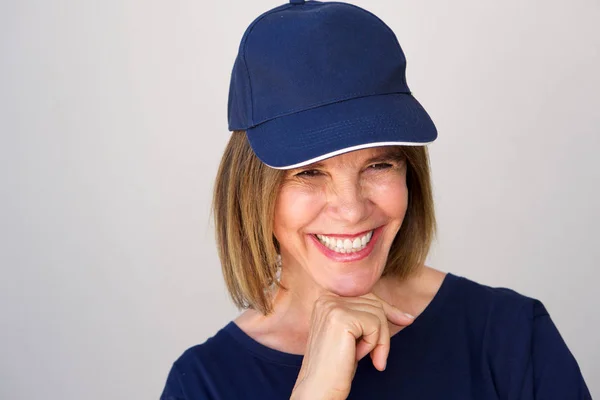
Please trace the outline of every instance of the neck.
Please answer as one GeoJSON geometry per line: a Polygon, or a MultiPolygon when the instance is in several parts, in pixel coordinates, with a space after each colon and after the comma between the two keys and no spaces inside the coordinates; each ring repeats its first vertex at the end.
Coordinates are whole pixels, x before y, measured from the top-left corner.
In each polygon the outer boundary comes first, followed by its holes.
{"type": "MultiPolygon", "coordinates": [[[[284,327],[289,332],[293,332],[293,336],[301,341],[307,338],[310,327],[312,310],[317,299],[323,295],[332,293],[320,286],[306,275],[302,269],[287,269],[283,268],[280,282],[282,287],[276,289],[273,298],[273,312],[269,317],[277,326],[284,327]]],[[[385,277],[378,280],[370,292],[380,297],[384,301],[391,304],[395,304],[395,294],[409,289],[410,279],[402,282],[393,277],[385,277]]],[[[305,343],[299,345],[303,348],[305,343]]]]}
{"type": "MultiPolygon", "coordinates": [[[[313,282],[312,284],[301,284],[304,280],[296,276],[289,270],[282,271],[281,282],[284,288],[275,289],[272,299],[273,303],[273,312],[266,316],[254,310],[248,310],[235,320],[242,329],[260,343],[277,350],[295,354],[304,354],[310,328],[311,316],[315,301],[322,295],[328,293],[313,282]]],[[[434,297],[443,281],[445,273],[430,268],[422,265],[410,278],[403,280],[392,277],[381,278],[370,291],[383,300],[415,316],[419,315],[434,297]]]]}

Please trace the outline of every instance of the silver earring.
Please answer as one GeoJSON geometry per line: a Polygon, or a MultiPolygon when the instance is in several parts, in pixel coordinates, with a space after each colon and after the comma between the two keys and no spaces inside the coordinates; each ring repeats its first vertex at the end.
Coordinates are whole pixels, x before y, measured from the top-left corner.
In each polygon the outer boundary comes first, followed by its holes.
{"type": "Polygon", "coordinates": [[[277,268],[276,271],[275,278],[277,282],[280,282],[281,278],[281,271],[282,265],[281,256],[279,253],[276,258],[276,264],[277,268]]]}

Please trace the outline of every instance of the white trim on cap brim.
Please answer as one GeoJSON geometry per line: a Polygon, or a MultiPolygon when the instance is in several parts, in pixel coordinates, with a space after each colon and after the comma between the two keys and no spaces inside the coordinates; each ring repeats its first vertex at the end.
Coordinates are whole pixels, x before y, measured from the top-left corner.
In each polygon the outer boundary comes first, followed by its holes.
{"type": "Polygon", "coordinates": [[[274,169],[285,170],[292,169],[301,167],[335,156],[348,152],[368,148],[382,146],[396,146],[400,145],[409,146],[424,146],[433,143],[433,142],[418,143],[412,142],[381,142],[369,143],[348,147],[341,149],[310,159],[306,161],[288,166],[279,167],[275,167],[266,163],[264,164],[274,169]]]}

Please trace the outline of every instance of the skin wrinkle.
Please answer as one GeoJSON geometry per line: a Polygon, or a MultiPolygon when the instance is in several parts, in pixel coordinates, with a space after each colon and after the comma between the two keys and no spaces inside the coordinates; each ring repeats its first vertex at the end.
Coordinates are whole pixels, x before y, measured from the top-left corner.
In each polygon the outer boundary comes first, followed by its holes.
{"type": "Polygon", "coordinates": [[[315,300],[321,294],[329,292],[347,296],[361,295],[370,292],[381,276],[391,244],[402,223],[406,210],[408,194],[405,178],[405,165],[390,155],[389,150],[375,148],[362,150],[332,158],[316,164],[288,172],[281,186],[276,206],[274,231],[280,245],[283,266],[282,283],[290,294],[297,293],[302,295],[289,297],[290,302],[300,299],[303,305],[298,309],[311,310],[315,300]],[[310,241],[308,234],[356,233],[374,229],[383,225],[383,232],[372,253],[365,259],[344,265],[326,258],[310,241]],[[378,169],[369,167],[382,161],[391,164],[378,169]],[[309,176],[302,173],[317,171],[309,176]]]}
{"type": "MultiPolygon", "coordinates": [[[[331,209],[332,212],[349,216],[354,212],[363,211],[359,214],[365,214],[364,210],[357,209],[356,205],[362,204],[363,199],[368,198],[369,182],[364,182],[358,185],[353,184],[353,179],[359,179],[361,165],[357,164],[359,160],[343,157],[338,160],[333,170],[344,171],[346,170],[357,171],[357,176],[342,175],[341,181],[336,183],[334,179],[327,180],[327,187],[325,191],[325,204],[330,206],[336,198],[341,198],[345,200],[339,202],[339,210],[331,209]],[[355,205],[352,200],[357,200],[355,205]],[[356,190],[357,194],[352,192],[356,190]]],[[[403,164],[397,168],[406,167],[402,159],[398,157],[396,152],[386,149],[382,154],[378,154],[364,161],[360,161],[365,165],[370,165],[382,163],[392,163],[403,164]]],[[[296,182],[293,179],[298,173],[314,170],[321,170],[325,169],[323,160],[311,165],[289,171],[286,178],[289,182],[283,182],[291,185],[297,183],[301,186],[305,184],[313,189],[317,189],[310,186],[311,182],[296,182]]],[[[363,222],[350,217],[346,218],[349,222],[349,226],[363,222]]],[[[318,232],[325,234],[345,233],[340,231],[338,232],[318,232]]],[[[370,216],[365,215],[364,220],[370,216]]],[[[321,172],[326,174],[326,170],[321,172]]],[[[368,207],[365,203],[364,207],[368,207]]]]}

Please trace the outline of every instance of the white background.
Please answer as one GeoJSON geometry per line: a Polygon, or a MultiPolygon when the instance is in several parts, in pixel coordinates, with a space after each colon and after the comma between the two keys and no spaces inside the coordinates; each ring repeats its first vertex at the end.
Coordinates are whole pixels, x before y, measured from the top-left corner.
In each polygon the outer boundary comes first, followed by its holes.
{"type": "MultiPolygon", "coordinates": [[[[230,73],[241,37],[248,24],[261,13],[282,3],[278,0],[160,1],[152,0],[0,0],[0,399],[158,399],[171,363],[189,346],[202,342],[237,314],[224,291],[209,215],[209,202],[218,161],[227,138],[226,106],[230,73]]],[[[408,84],[438,126],[439,138],[430,148],[440,232],[428,265],[495,286],[506,286],[543,301],[577,359],[594,396],[600,396],[599,237],[600,111],[600,3],[596,0],[453,0],[359,0],[353,2],[374,12],[394,29],[406,54],[408,84]]]]}

